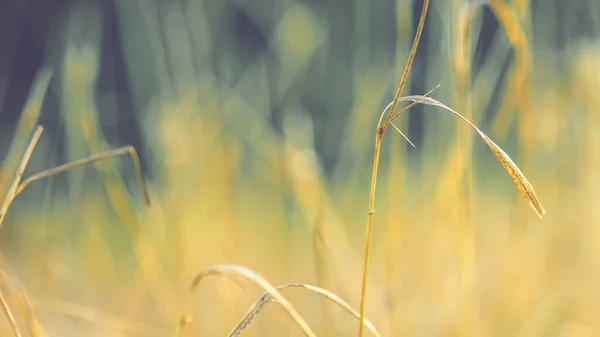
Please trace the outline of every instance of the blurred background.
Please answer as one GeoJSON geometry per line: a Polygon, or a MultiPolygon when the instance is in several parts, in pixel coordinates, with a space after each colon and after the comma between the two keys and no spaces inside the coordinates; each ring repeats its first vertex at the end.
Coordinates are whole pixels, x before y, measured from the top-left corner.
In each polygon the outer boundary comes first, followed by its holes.
{"type": "MultiPolygon", "coordinates": [[[[423,1],[263,0],[259,1],[147,0],[0,0],[0,194],[4,196],[35,125],[45,128],[24,175],[128,144],[137,149],[154,203],[146,208],[131,160],[125,155],[34,182],[15,199],[0,230],[0,289],[26,336],[169,336],[176,331],[195,274],[212,265],[231,262],[251,268],[274,285],[297,281],[329,289],[358,309],[375,131],[381,111],[392,100],[405,66],[423,1]]],[[[541,221],[523,199],[507,173],[474,131],[452,115],[434,107],[417,105],[395,123],[417,145],[414,149],[391,127],[385,135],[380,164],[366,315],[384,336],[600,336],[600,212],[596,208],[600,198],[600,115],[600,3],[593,0],[431,1],[421,42],[404,95],[423,94],[440,84],[431,96],[466,116],[508,153],[532,183],[548,213],[541,221]]],[[[185,335],[223,336],[230,332],[262,290],[237,276],[219,276],[200,282],[185,335]]],[[[344,336],[357,333],[358,320],[305,288],[282,291],[319,336],[344,336]]],[[[277,304],[267,305],[242,334],[249,336],[300,336],[301,331],[277,304]]],[[[0,316],[2,335],[12,334],[7,320],[0,316]]]]}

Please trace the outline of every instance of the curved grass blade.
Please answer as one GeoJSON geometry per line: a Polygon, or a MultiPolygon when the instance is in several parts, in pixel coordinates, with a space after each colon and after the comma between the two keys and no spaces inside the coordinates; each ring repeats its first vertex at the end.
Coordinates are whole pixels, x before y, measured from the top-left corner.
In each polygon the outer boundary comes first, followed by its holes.
{"type": "Polygon", "coordinates": [[[147,206],[151,206],[151,201],[150,194],[142,173],[140,161],[135,149],[131,145],[107,151],[65,164],[40,172],[27,178],[19,185],[14,194],[15,196],[22,192],[31,182],[63,172],[67,171],[71,169],[92,163],[118,156],[128,154],[132,159],[136,172],[138,181],[147,206]]]}
{"type": "MultiPolygon", "coordinates": [[[[329,291],[319,287],[301,283],[289,283],[274,288],[280,291],[286,288],[295,287],[304,288],[324,297],[341,307],[357,319],[360,319],[360,313],[351,306],[345,301],[335,294],[329,291]]],[[[229,335],[229,337],[237,337],[241,333],[268,302],[273,298],[268,292],[264,292],[251,306],[229,335]]],[[[375,337],[380,337],[379,333],[371,322],[366,317],[363,322],[363,323],[372,333],[375,337]]]]}
{"type": "Polygon", "coordinates": [[[457,112],[436,100],[431,98],[419,95],[415,95],[413,96],[407,96],[399,98],[402,101],[407,101],[436,106],[446,110],[452,113],[471,126],[481,137],[491,150],[492,152],[504,167],[515,183],[523,196],[536,213],[540,219],[543,217],[546,212],[538,198],[532,186],[524,175],[510,157],[483,132],[467,119],[457,112]]]}
{"type": "MultiPolygon", "coordinates": [[[[242,276],[249,280],[254,282],[264,289],[282,306],[292,319],[296,322],[303,332],[305,336],[312,337],[316,337],[316,335],[302,317],[285,297],[266,280],[255,272],[245,267],[231,264],[221,264],[204,269],[194,278],[188,298],[188,303],[187,307],[188,313],[191,307],[194,295],[200,283],[205,277],[224,274],[234,274],[242,276]]],[[[184,313],[180,320],[176,336],[183,336],[184,330],[191,318],[190,314],[184,313]]]]}

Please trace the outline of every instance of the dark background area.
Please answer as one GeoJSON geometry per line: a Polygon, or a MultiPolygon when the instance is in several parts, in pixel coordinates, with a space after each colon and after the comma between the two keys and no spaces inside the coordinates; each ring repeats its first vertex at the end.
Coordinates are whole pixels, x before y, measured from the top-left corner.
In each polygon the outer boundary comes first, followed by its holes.
{"type": "MultiPolygon", "coordinates": [[[[57,46],[60,42],[59,31],[71,7],[86,0],[28,0],[0,0],[0,147],[3,157],[10,142],[33,80],[40,67],[46,62],[56,67],[60,60],[57,46]]],[[[103,107],[100,100],[98,110],[115,109],[108,118],[100,118],[101,124],[109,142],[117,144],[132,144],[144,154],[144,144],[141,139],[138,117],[145,113],[132,103],[131,86],[127,74],[115,0],[99,1],[103,23],[100,69],[97,85],[98,94],[111,87],[115,93],[111,107],[103,107]]],[[[342,123],[331,123],[331,110],[350,110],[351,100],[332,103],[327,99],[335,91],[352,92],[352,77],[343,68],[328,67],[325,76],[304,76],[301,83],[293,83],[294,89],[281,100],[273,103],[269,114],[274,130],[282,131],[281,111],[289,102],[299,101],[311,111],[316,130],[315,141],[317,151],[323,159],[326,171],[335,165],[335,151],[325,149],[325,142],[338,147],[342,123]],[[336,78],[336,86],[330,85],[330,78],[336,78]],[[339,82],[346,83],[346,87],[340,87],[339,82]]],[[[267,41],[270,27],[258,27],[236,0],[217,5],[208,2],[203,4],[206,13],[216,13],[208,17],[212,27],[219,26],[234,30],[236,36],[230,41],[221,42],[214,38],[212,59],[217,59],[221,52],[233,50],[240,57],[241,67],[251,63],[258,54],[269,53],[267,41]]],[[[564,49],[569,39],[594,36],[593,13],[586,12],[582,1],[538,1],[531,3],[533,21],[539,6],[555,6],[557,33],[554,38],[557,53],[564,49]],[[565,22],[571,23],[567,28],[565,22]]],[[[353,56],[353,45],[351,19],[355,14],[345,0],[336,0],[320,2],[304,0],[304,4],[331,18],[334,25],[330,27],[330,40],[334,46],[327,57],[332,61],[353,56]]],[[[396,48],[395,12],[384,9],[394,5],[392,0],[372,7],[370,15],[375,18],[370,43],[373,51],[368,62],[377,61],[374,55],[390,55],[396,48]]],[[[491,42],[500,31],[498,22],[489,8],[484,6],[481,13],[482,25],[476,36],[473,72],[474,77],[487,55],[491,42]]],[[[46,127],[47,135],[60,144],[64,126],[61,120],[58,94],[52,85],[61,77],[56,71],[44,104],[40,122],[46,127]]],[[[411,93],[425,93],[428,89],[420,78],[427,78],[427,68],[422,56],[430,53],[431,23],[439,13],[433,11],[428,21],[412,72],[411,93]]],[[[408,136],[419,144],[423,133],[424,114],[414,113],[409,115],[408,136]]],[[[271,90],[275,90],[275,76],[278,66],[277,61],[270,61],[268,69],[271,90]]],[[[413,35],[423,1],[415,0],[413,7],[413,35]]],[[[493,115],[497,99],[492,99],[486,115],[493,115]]],[[[155,5],[160,17],[162,1],[148,0],[155,5]]],[[[505,71],[509,68],[513,57],[509,54],[505,63],[505,71]]],[[[499,76],[496,86],[501,89],[504,76],[499,76]]],[[[308,68],[315,73],[321,71],[318,67],[308,68]]],[[[218,67],[215,63],[214,74],[219,77],[218,67]]],[[[414,109],[424,109],[419,105],[414,109]]]]}

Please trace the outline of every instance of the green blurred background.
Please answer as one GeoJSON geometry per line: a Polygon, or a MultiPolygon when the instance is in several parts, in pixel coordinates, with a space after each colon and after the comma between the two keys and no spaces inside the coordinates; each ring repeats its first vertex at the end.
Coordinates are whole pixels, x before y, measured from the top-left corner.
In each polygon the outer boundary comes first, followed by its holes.
{"type": "MultiPolygon", "coordinates": [[[[6,192],[32,129],[39,123],[46,128],[24,175],[130,143],[138,150],[154,203],[146,209],[130,159],[120,157],[33,183],[15,200],[0,231],[3,271],[15,279],[0,288],[19,316],[25,331],[33,315],[19,310],[19,296],[26,289],[35,315],[49,336],[166,336],[175,332],[194,275],[212,264],[233,263],[250,267],[275,285],[297,281],[327,288],[358,308],[375,128],[381,111],[393,99],[416,28],[423,1],[321,1],[91,0],[31,1],[1,0],[0,15],[0,188],[6,192]]],[[[468,117],[511,156],[534,186],[548,213],[539,221],[488,148],[472,130],[445,111],[417,105],[396,123],[417,146],[413,148],[392,128],[384,138],[376,203],[374,243],[366,314],[383,336],[592,336],[600,335],[600,254],[599,203],[600,128],[600,3],[592,0],[537,0],[431,1],[425,29],[404,95],[423,94],[441,83],[432,96],[468,117]]],[[[223,277],[205,280],[196,295],[188,335],[222,336],[229,332],[262,290],[237,277],[223,277]]],[[[292,288],[284,293],[319,336],[344,336],[356,333],[356,319],[311,293],[292,288]]],[[[244,331],[244,336],[296,336],[302,333],[277,305],[270,304],[244,331]]],[[[3,321],[2,334],[10,334],[9,326],[3,321]]]]}

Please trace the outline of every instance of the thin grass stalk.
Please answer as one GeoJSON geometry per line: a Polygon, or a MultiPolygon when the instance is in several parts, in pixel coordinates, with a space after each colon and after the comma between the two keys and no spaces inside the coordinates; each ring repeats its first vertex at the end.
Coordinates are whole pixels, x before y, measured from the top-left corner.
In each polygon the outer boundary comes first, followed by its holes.
{"type": "Polygon", "coordinates": [[[43,127],[38,126],[34,132],[22,157],[18,167],[14,178],[5,196],[2,204],[0,207],[0,226],[1,226],[10,205],[16,196],[17,194],[19,184],[24,173],[24,171],[34,149],[43,131],[43,127]]]}
{"type": "Polygon", "coordinates": [[[383,125],[381,125],[381,117],[377,126],[374,154],[369,203],[369,208],[367,221],[364,260],[360,301],[360,315],[358,336],[362,337],[363,333],[363,326],[362,321],[364,321],[368,270],[371,246],[375,199],[375,195],[381,145],[382,140],[388,125],[390,124],[396,107],[400,98],[408,77],[416,52],[417,48],[424,26],[429,0],[425,0],[423,5],[417,30],[405,69],[390,109],[388,112],[383,125]]]}
{"type": "MultiPolygon", "coordinates": [[[[69,163],[47,170],[41,172],[26,179],[21,183],[22,178],[26,167],[43,131],[43,126],[38,126],[33,133],[20,161],[17,170],[0,208],[0,226],[9,208],[16,196],[22,192],[31,182],[63,172],[76,167],[123,154],[130,154],[134,163],[138,177],[139,182],[147,204],[150,205],[150,198],[148,190],[142,174],[139,159],[134,148],[129,146],[110,151],[69,163]]],[[[16,336],[22,336],[8,305],[3,295],[0,292],[0,303],[13,327],[16,336]]],[[[46,335],[42,332],[41,327],[33,317],[31,311],[27,310],[26,314],[32,333],[36,336],[46,335]]]]}
{"type": "Polygon", "coordinates": [[[25,327],[22,331],[27,331],[24,335],[35,337],[44,337],[49,336],[40,323],[35,314],[30,303],[29,296],[20,282],[13,278],[4,270],[0,269],[0,293],[3,297],[2,300],[5,311],[8,305],[6,299],[9,299],[12,307],[12,311],[19,314],[20,321],[25,327]]]}
{"type": "Polygon", "coordinates": [[[246,329],[246,328],[252,321],[255,318],[271,299],[271,295],[267,292],[260,296],[260,298],[253,303],[233,330],[229,333],[228,337],[236,337],[240,335],[242,331],[246,329]]]}
{"type": "Polygon", "coordinates": [[[383,129],[382,134],[384,133],[391,120],[402,93],[407,81],[416,53],[417,49],[424,26],[427,11],[429,3],[429,0],[425,0],[422,9],[418,26],[405,69],[396,93],[391,107],[388,113],[384,123],[382,127],[383,129]]]}
{"type": "Polygon", "coordinates": [[[224,274],[233,274],[241,276],[257,284],[269,293],[284,309],[288,314],[297,324],[306,336],[311,337],[317,337],[313,331],[303,318],[285,297],[282,296],[279,291],[272,286],[267,280],[253,271],[243,266],[228,264],[221,264],[203,269],[194,279],[187,300],[186,312],[182,314],[177,328],[175,336],[183,336],[186,327],[191,320],[191,314],[188,314],[192,308],[194,296],[200,283],[205,277],[224,274]]]}
{"type": "MultiPolygon", "coordinates": [[[[374,211],[375,189],[376,189],[377,173],[379,162],[381,143],[381,135],[378,131],[375,146],[375,152],[373,162],[371,190],[370,195],[369,208],[366,232],[364,261],[363,272],[363,279],[361,291],[360,314],[360,321],[361,323],[365,315],[365,305],[366,295],[367,279],[371,246],[372,232],[374,211]]],[[[362,337],[363,331],[362,324],[360,324],[358,337],[362,337]]]]}
{"type": "Polygon", "coordinates": [[[146,205],[150,207],[151,203],[150,194],[142,174],[140,161],[136,151],[132,146],[126,146],[124,147],[107,151],[65,164],[40,172],[25,179],[18,187],[15,192],[15,196],[19,194],[32,182],[78,167],[103,160],[112,158],[117,156],[129,154],[131,157],[136,171],[138,183],[139,183],[146,205]]]}
{"type": "Polygon", "coordinates": [[[2,292],[0,292],[0,304],[7,317],[9,321],[14,334],[16,337],[20,337],[23,335],[22,334],[14,316],[2,292]]]}
{"type": "MultiPolygon", "coordinates": [[[[328,300],[339,306],[357,319],[359,319],[359,313],[345,301],[335,294],[325,289],[312,285],[300,283],[288,283],[274,288],[279,291],[287,288],[298,287],[306,289],[322,296],[326,300],[328,300]]],[[[229,337],[235,337],[239,335],[257,315],[268,302],[272,300],[272,296],[269,292],[265,292],[260,296],[258,300],[253,303],[239,322],[229,335],[229,337]]],[[[366,317],[363,323],[372,333],[375,337],[380,337],[380,334],[371,322],[366,317]]]]}
{"type": "Polygon", "coordinates": [[[38,72],[34,81],[32,89],[26,102],[17,127],[16,132],[8,153],[4,161],[0,167],[0,190],[4,191],[5,183],[7,183],[9,177],[12,172],[10,170],[17,165],[31,135],[34,131],[38,120],[45,95],[47,91],[50,80],[52,76],[52,71],[49,67],[45,66],[38,72]]]}

